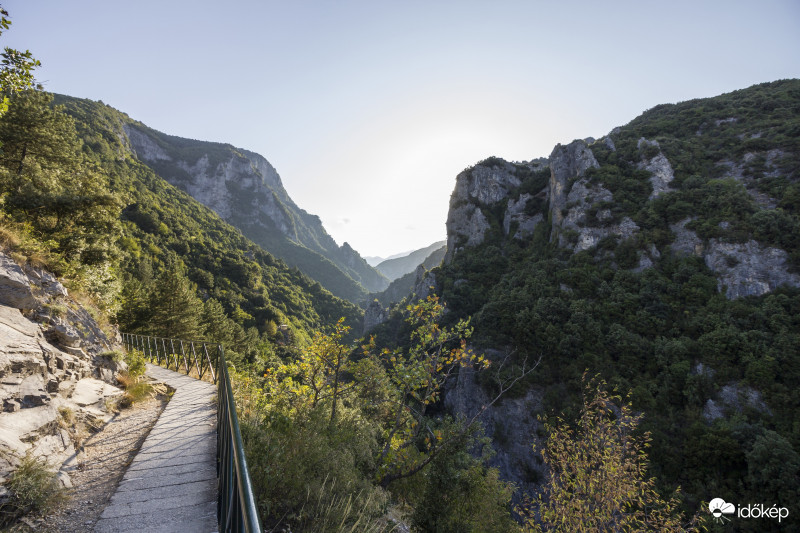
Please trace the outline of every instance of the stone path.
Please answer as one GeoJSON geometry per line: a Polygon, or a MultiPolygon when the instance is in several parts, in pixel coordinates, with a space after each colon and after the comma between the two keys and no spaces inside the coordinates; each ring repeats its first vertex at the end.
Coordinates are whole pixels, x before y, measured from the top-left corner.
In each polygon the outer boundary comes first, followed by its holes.
{"type": "Polygon", "coordinates": [[[147,375],[172,387],[176,391],[126,472],[115,493],[95,527],[95,533],[111,533],[133,531],[210,533],[218,531],[217,516],[216,443],[216,386],[148,363],[147,375]]]}

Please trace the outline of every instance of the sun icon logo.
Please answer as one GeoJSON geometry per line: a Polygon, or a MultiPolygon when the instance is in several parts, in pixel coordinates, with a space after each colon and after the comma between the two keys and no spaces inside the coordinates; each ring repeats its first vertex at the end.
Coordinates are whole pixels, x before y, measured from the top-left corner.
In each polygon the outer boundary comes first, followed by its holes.
{"type": "Polygon", "coordinates": [[[731,503],[726,503],[722,498],[714,498],[709,503],[709,511],[713,516],[715,521],[719,523],[723,523],[726,521],[730,521],[730,519],[722,515],[732,515],[735,511],[735,505],[731,503]]]}

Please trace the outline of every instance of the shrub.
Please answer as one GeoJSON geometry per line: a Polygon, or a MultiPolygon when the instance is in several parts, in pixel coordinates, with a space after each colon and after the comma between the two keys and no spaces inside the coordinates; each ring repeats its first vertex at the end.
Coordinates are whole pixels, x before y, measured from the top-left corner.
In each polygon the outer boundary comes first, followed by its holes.
{"type": "Polygon", "coordinates": [[[138,350],[128,350],[123,358],[128,366],[127,374],[134,378],[138,378],[143,375],[146,369],[146,361],[142,352],[138,350]]]}

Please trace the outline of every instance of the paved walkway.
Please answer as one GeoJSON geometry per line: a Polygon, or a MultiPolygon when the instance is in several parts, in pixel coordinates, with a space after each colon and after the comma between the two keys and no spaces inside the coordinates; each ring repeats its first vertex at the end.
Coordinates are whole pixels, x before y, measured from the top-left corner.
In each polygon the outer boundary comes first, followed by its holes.
{"type": "Polygon", "coordinates": [[[217,531],[216,428],[216,386],[148,363],[146,372],[149,376],[174,388],[175,392],[126,472],[95,528],[96,533],[134,532],[211,533],[217,531]]]}

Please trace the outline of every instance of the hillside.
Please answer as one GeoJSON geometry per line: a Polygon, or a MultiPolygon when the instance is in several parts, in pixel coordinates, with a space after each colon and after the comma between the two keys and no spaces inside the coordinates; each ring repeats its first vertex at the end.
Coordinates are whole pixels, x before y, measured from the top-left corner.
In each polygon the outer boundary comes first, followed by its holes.
{"type": "MultiPolygon", "coordinates": [[[[516,364],[541,358],[540,368],[510,398],[484,416],[484,425],[498,453],[492,464],[500,467],[502,476],[532,490],[544,473],[526,441],[541,428],[533,416],[509,428],[505,422],[523,405],[530,413],[574,413],[583,371],[603,376],[645,414],[642,427],[652,433],[652,472],[663,486],[682,486],[689,508],[723,494],[727,501],[789,502],[795,493],[800,457],[800,194],[800,80],[787,80],[760,85],[717,97],[655,107],[599,140],[588,139],[557,146],[549,157],[516,164],[492,157],[460,173],[456,180],[447,222],[448,240],[444,265],[433,271],[436,290],[448,304],[450,321],[472,314],[476,344],[496,360],[509,354],[516,364]]],[[[492,386],[464,375],[445,401],[451,410],[472,413],[492,386]]]]}
{"type": "Polygon", "coordinates": [[[299,208],[289,196],[273,166],[261,155],[225,144],[199,141],[167,135],[128,119],[122,125],[133,154],[158,175],[212,209],[225,221],[240,229],[244,235],[265,249],[318,281],[336,295],[357,302],[369,291],[382,290],[389,283],[381,274],[370,266],[346,243],[339,247],[323,228],[320,218],[299,208]]]}
{"type": "Polygon", "coordinates": [[[186,275],[196,286],[197,295],[219,301],[227,314],[244,329],[254,328],[263,333],[270,322],[290,324],[302,338],[312,329],[331,322],[343,316],[356,323],[360,320],[360,312],[352,305],[333,296],[319,284],[259,247],[209,209],[181,190],[168,183],[140,161],[133,151],[125,131],[132,121],[125,115],[102,103],[59,96],[56,100],[75,121],[75,127],[82,142],[82,153],[106,177],[109,191],[120,205],[121,232],[118,240],[120,272],[126,283],[121,317],[124,326],[146,332],[143,309],[134,307],[144,305],[144,295],[137,293],[143,283],[151,283],[165,268],[171,257],[177,257],[186,267],[186,275]]]}

